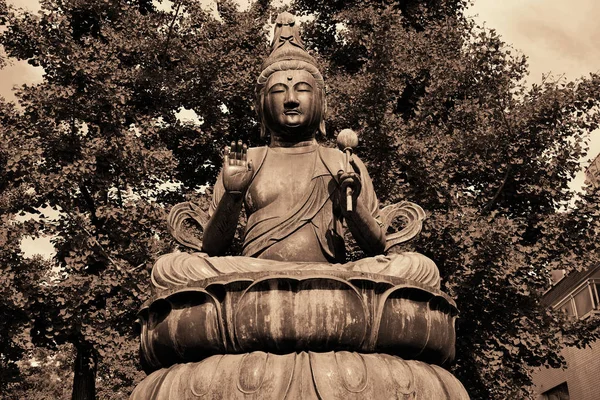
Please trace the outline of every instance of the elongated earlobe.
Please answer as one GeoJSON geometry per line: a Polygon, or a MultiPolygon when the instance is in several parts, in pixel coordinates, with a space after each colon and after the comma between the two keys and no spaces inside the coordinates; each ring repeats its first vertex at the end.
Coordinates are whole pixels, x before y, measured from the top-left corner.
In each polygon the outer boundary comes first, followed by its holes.
{"type": "Polygon", "coordinates": [[[324,137],[326,137],[326,131],[325,122],[324,118],[321,118],[321,119],[318,130],[320,134],[324,137]]]}
{"type": "Polygon", "coordinates": [[[325,95],[324,90],[321,90],[321,105],[322,103],[320,120],[319,124],[318,131],[323,137],[324,139],[326,136],[326,131],[325,120],[327,112],[327,104],[325,95]]]}
{"type": "Polygon", "coordinates": [[[260,139],[266,139],[268,136],[266,126],[264,119],[265,118],[261,118],[260,139]]]}
{"type": "Polygon", "coordinates": [[[260,119],[260,138],[265,140],[268,136],[268,134],[263,111],[264,94],[262,90],[261,91],[255,104],[256,104],[255,108],[258,116],[260,119]]]}

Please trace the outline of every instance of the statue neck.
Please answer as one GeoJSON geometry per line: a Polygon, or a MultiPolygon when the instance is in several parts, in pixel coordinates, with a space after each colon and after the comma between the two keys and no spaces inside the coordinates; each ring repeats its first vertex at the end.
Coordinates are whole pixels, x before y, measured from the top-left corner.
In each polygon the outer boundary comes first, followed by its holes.
{"type": "Polygon", "coordinates": [[[292,142],[283,140],[283,139],[273,135],[269,147],[273,147],[294,148],[299,148],[316,145],[317,143],[314,137],[310,139],[297,142],[297,141],[292,142]]]}

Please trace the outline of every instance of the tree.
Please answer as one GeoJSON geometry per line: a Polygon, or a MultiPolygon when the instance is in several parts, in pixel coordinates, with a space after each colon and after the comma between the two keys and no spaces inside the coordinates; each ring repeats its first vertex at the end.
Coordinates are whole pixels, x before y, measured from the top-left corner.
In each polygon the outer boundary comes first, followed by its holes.
{"type": "MultiPolygon", "coordinates": [[[[382,200],[392,202],[407,198],[420,204],[430,213],[424,232],[413,247],[436,261],[441,270],[446,291],[456,298],[461,312],[457,333],[457,358],[454,370],[473,398],[528,398],[532,365],[562,366],[559,350],[564,342],[582,345],[598,337],[592,321],[571,326],[540,303],[540,295],[547,285],[548,272],[558,263],[567,269],[584,265],[583,260],[555,258],[552,264],[542,250],[545,243],[561,236],[560,228],[550,225],[558,210],[573,198],[567,184],[577,170],[585,139],[598,125],[599,78],[596,74],[576,82],[553,81],[549,76],[541,86],[525,87],[526,58],[505,45],[494,31],[485,30],[463,16],[464,2],[431,2],[422,7],[402,7],[408,3],[342,2],[324,5],[313,23],[311,43],[328,65],[329,101],[333,106],[330,128],[361,127],[362,147],[356,150],[367,162],[382,200]]],[[[586,248],[582,234],[568,243],[574,248],[586,248]]],[[[298,4],[305,13],[317,6],[308,0],[298,4]]]]}
{"type": "MultiPolygon", "coordinates": [[[[141,303],[148,295],[149,269],[157,255],[173,250],[164,219],[169,206],[184,199],[182,192],[196,191],[215,176],[223,132],[229,131],[232,137],[248,136],[259,131],[250,104],[252,89],[251,70],[260,62],[252,52],[260,45],[266,46],[262,26],[255,23],[257,13],[266,6],[258,3],[248,13],[238,14],[231,3],[220,3],[220,22],[192,2],[176,3],[170,12],[157,10],[151,2],[55,1],[42,3],[42,13],[35,15],[8,8],[1,14],[8,27],[1,39],[7,54],[45,68],[43,84],[22,87],[17,94],[22,109],[4,103],[2,118],[5,171],[2,214],[8,224],[20,228],[13,247],[20,260],[3,257],[4,265],[24,262],[17,245],[23,235],[51,236],[56,249],[54,280],[43,287],[43,304],[35,310],[22,310],[24,323],[34,345],[52,349],[67,342],[75,348],[73,398],[124,398],[141,374],[137,365],[137,344],[131,329],[141,303]],[[202,126],[180,123],[175,116],[181,108],[201,110],[202,126]],[[15,221],[15,214],[24,212],[38,220],[23,225],[15,221]],[[44,207],[55,211],[44,216],[44,207]]],[[[40,277],[27,275],[31,287],[40,287],[40,277]]],[[[11,361],[23,355],[6,353],[11,361]]],[[[13,337],[7,328],[6,337],[13,337]]]]}
{"type": "Polygon", "coordinates": [[[53,350],[49,350],[42,347],[36,347],[29,351],[26,355],[19,363],[20,374],[18,383],[5,392],[5,399],[52,400],[66,400],[71,398],[71,383],[73,379],[73,373],[72,368],[74,352],[67,346],[60,346],[53,350]]]}
{"type": "MultiPolygon", "coordinates": [[[[136,341],[130,329],[140,304],[148,295],[149,270],[156,256],[174,250],[164,222],[169,206],[188,198],[203,202],[202,189],[218,173],[220,147],[234,138],[256,145],[259,128],[253,108],[253,84],[267,50],[265,23],[275,10],[264,0],[241,12],[232,1],[218,1],[215,14],[188,0],[174,2],[167,12],[149,1],[45,0],[38,16],[0,5],[0,17],[7,27],[0,39],[8,55],[44,67],[44,83],[18,89],[20,108],[4,102],[0,107],[2,186],[0,204],[7,244],[0,254],[2,266],[35,272],[19,275],[24,285],[8,282],[6,287],[34,290],[41,300],[29,308],[13,289],[5,295],[20,336],[3,324],[0,336],[17,344],[0,351],[14,378],[27,342],[50,350],[67,344],[75,350],[73,398],[124,398],[140,375],[135,353],[136,341]],[[18,244],[23,235],[51,235],[58,251],[53,264],[23,259],[18,244]],[[200,123],[183,123],[175,117],[181,109],[195,110],[200,123]],[[36,218],[25,223],[14,219],[21,212],[36,218]],[[55,211],[52,216],[41,211],[45,206],[55,211]]],[[[574,82],[548,80],[530,88],[522,82],[527,70],[526,58],[508,47],[493,30],[483,29],[464,16],[466,2],[457,0],[405,1],[327,1],[297,0],[290,9],[312,18],[304,25],[304,39],[320,60],[329,90],[328,137],[319,139],[333,144],[334,133],[348,127],[358,130],[362,141],[356,152],[365,160],[384,204],[410,198],[430,213],[423,234],[411,247],[437,261],[444,279],[444,290],[457,299],[461,313],[458,327],[457,359],[453,369],[473,398],[527,398],[531,365],[561,365],[560,343],[585,344],[597,336],[586,324],[573,326],[540,304],[540,294],[562,250],[546,245],[566,234],[565,214],[557,211],[574,196],[567,188],[589,132],[598,126],[599,77],[595,75],[574,82]]],[[[582,248],[582,237],[570,233],[570,248],[582,248]]],[[[569,260],[580,266],[577,251],[569,260]]]]}

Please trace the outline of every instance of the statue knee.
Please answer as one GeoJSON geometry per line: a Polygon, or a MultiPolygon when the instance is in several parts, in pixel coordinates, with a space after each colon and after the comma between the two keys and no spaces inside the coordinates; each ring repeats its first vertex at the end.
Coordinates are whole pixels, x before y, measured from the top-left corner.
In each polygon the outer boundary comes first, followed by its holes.
{"type": "Polygon", "coordinates": [[[440,290],[440,277],[438,268],[431,259],[421,254],[414,252],[405,252],[403,253],[391,253],[387,255],[381,255],[362,259],[354,263],[350,263],[348,266],[351,270],[365,272],[374,273],[411,280],[440,290]]]}
{"type": "Polygon", "coordinates": [[[154,288],[164,290],[176,286],[184,285],[190,282],[207,278],[219,275],[206,260],[206,254],[202,253],[182,253],[172,253],[161,256],[154,264],[151,275],[151,283],[154,288]]]}
{"type": "Polygon", "coordinates": [[[407,279],[413,280],[418,282],[435,288],[440,290],[440,276],[439,271],[435,263],[429,258],[419,253],[413,252],[404,252],[402,253],[393,253],[388,255],[390,261],[388,265],[385,269],[385,274],[391,275],[407,279]]]}

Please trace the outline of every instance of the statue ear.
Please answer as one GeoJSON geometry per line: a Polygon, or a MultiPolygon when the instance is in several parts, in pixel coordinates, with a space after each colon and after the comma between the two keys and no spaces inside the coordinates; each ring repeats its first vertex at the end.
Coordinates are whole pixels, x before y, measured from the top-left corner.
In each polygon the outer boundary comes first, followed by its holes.
{"type": "Polygon", "coordinates": [[[256,102],[256,110],[257,114],[260,119],[260,138],[262,139],[266,139],[268,135],[265,121],[263,109],[264,109],[263,105],[264,99],[264,94],[263,90],[261,90],[256,102]]]}
{"type": "Polygon", "coordinates": [[[261,119],[260,136],[261,139],[266,139],[268,136],[265,122],[264,117],[262,118],[261,119]]]}
{"type": "Polygon", "coordinates": [[[324,137],[326,137],[326,131],[325,122],[324,118],[321,118],[321,119],[318,130],[320,134],[324,137]]]}
{"type": "Polygon", "coordinates": [[[326,137],[326,131],[325,120],[327,112],[327,104],[324,90],[321,90],[321,101],[322,107],[321,116],[318,130],[320,134],[324,137],[326,137]]]}

